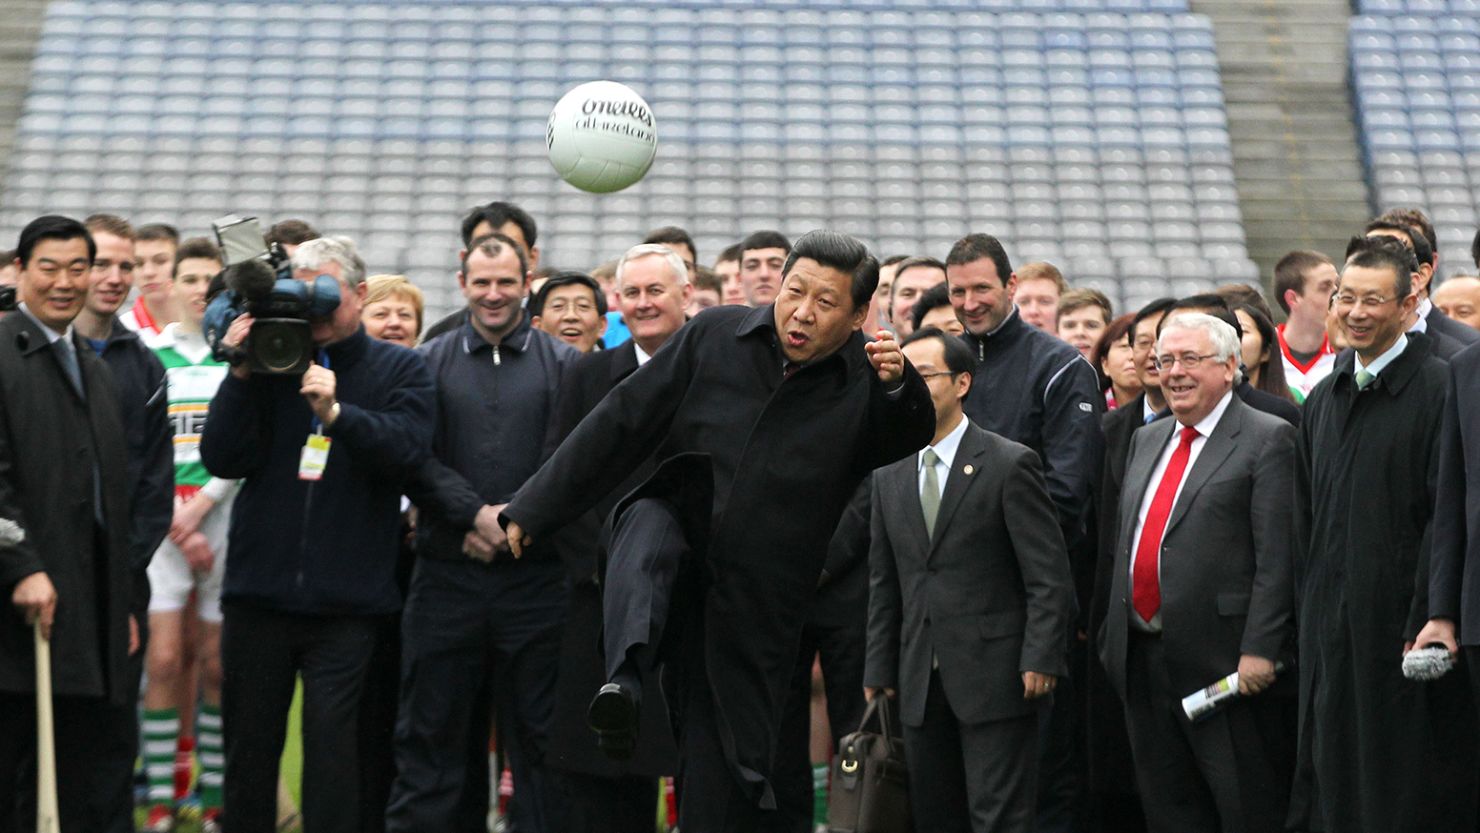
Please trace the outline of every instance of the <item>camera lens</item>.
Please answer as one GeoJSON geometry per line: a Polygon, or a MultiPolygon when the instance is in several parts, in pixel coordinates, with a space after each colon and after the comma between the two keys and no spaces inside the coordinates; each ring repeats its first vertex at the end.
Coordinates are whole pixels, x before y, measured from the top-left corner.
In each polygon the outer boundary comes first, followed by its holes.
{"type": "Polygon", "coordinates": [[[308,325],[303,322],[258,322],[253,328],[251,335],[251,351],[254,362],[264,371],[270,373],[284,373],[301,372],[306,366],[311,345],[308,325]]]}

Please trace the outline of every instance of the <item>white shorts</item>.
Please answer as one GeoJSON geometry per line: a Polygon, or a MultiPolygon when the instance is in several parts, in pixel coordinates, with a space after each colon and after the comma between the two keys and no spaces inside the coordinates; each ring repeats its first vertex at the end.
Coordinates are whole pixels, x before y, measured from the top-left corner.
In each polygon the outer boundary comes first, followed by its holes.
{"type": "Polygon", "coordinates": [[[192,590],[196,591],[196,607],[200,620],[219,624],[222,620],[220,601],[225,568],[226,548],[233,495],[221,503],[216,505],[201,523],[200,530],[206,537],[214,554],[213,565],[209,573],[198,574],[192,571],[183,553],[169,540],[164,541],[153,557],[147,569],[151,592],[149,613],[179,612],[183,610],[192,590]]]}

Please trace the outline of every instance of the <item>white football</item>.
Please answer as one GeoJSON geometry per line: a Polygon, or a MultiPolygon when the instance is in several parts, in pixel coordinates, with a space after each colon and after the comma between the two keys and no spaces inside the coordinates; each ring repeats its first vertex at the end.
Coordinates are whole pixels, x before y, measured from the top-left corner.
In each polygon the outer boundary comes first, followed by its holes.
{"type": "Polygon", "coordinates": [[[651,167],[657,149],[657,132],[652,110],[644,99],[629,87],[612,81],[594,81],[577,86],[562,97],[552,110],[547,126],[547,142],[550,161],[561,177],[573,186],[589,192],[606,193],[621,190],[639,181],[651,167]]]}

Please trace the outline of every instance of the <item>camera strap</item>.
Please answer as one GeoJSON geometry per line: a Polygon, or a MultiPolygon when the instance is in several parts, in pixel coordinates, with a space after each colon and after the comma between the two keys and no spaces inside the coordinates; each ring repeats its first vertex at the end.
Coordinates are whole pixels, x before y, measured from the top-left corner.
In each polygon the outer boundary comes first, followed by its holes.
{"type": "MultiPolygon", "coordinates": [[[[322,478],[327,465],[332,439],[323,433],[324,428],[322,423],[315,414],[311,423],[311,431],[301,451],[298,479],[308,481],[318,481],[322,478]]],[[[317,358],[318,363],[327,369],[329,368],[329,357],[326,350],[320,349],[317,358]]]]}

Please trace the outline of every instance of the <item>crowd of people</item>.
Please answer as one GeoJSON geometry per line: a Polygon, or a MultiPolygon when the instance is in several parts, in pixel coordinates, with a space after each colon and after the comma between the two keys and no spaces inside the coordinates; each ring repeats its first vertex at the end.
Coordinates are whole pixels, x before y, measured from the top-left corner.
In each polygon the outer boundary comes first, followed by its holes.
{"type": "Polygon", "coordinates": [[[650,833],[675,821],[683,833],[807,833],[816,824],[812,737],[836,750],[874,701],[899,717],[915,831],[1472,833],[1480,817],[1480,535],[1471,484],[1480,483],[1480,278],[1435,279],[1439,247],[1421,210],[1391,209],[1357,230],[1340,258],[1294,250],[1276,264],[1268,291],[1240,284],[1124,310],[1047,262],[1014,265],[996,237],[968,233],[947,252],[877,258],[846,233],[756,231],[704,264],[685,230],[666,226],[589,272],[542,265],[535,219],[514,204],[492,201],[463,218],[455,279],[466,305],[428,322],[422,289],[401,275],[372,274],[352,241],[285,219],[267,233],[293,277],[338,300],[303,324],[313,345],[300,373],[266,373],[248,356],[271,322],[244,312],[219,331],[207,311],[236,270],[216,241],[110,215],[36,218],[4,261],[19,304],[0,318],[0,582],[12,604],[0,627],[0,832],[30,829],[37,793],[33,627],[53,645],[57,779],[63,833],[134,831],[136,765],[146,782],[143,830],[173,831],[193,800],[204,831],[277,831],[287,800],[279,769],[297,685],[302,694],[303,831],[486,831],[492,739],[513,777],[505,829],[519,833],[650,833]],[[1195,715],[1182,699],[1220,685],[1232,696],[1195,715]]]}

